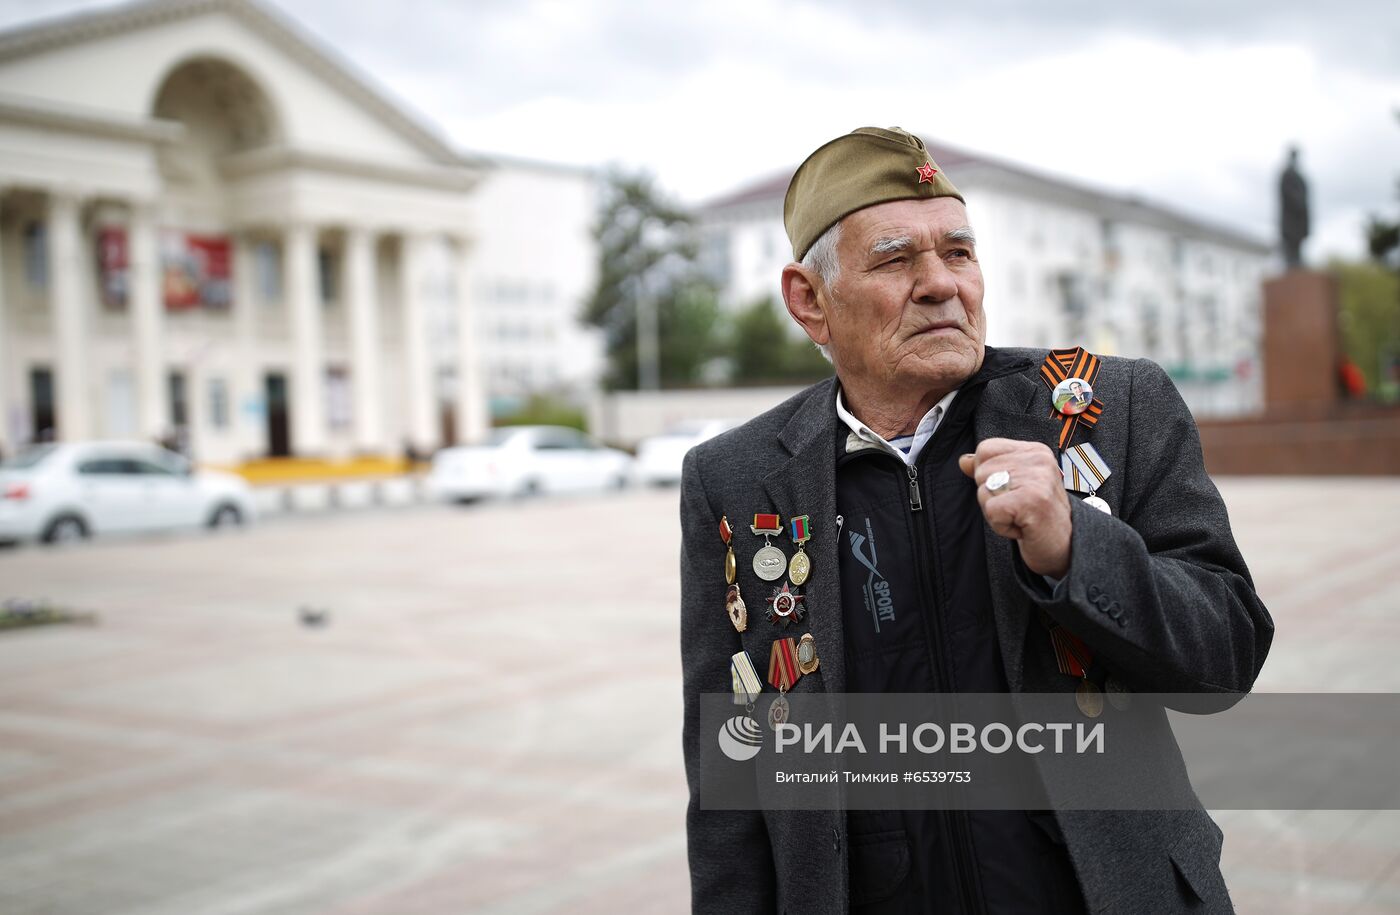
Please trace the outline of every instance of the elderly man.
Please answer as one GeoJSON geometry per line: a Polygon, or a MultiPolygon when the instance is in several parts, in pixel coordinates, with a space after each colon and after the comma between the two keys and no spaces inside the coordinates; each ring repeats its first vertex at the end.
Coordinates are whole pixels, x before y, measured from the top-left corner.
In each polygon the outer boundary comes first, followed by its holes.
{"type": "MultiPolygon", "coordinates": [[[[789,314],[831,358],[837,376],[688,453],[683,474],[682,634],[687,772],[693,793],[687,819],[694,910],[710,912],[1220,912],[1232,909],[1218,865],[1222,834],[1204,811],[728,811],[704,809],[699,801],[700,760],[699,695],[760,688],[778,693],[983,692],[1062,693],[1088,717],[1129,692],[1220,694],[1222,707],[1252,688],[1274,630],[1229,531],[1225,508],[1205,469],[1193,420],[1165,373],[1151,361],[1098,357],[1079,348],[1043,351],[988,348],[975,234],[961,195],[915,136],[896,129],[863,128],[818,148],[798,169],[788,190],[784,216],[795,259],[781,274],[789,314]]],[[[1163,756],[1180,759],[1163,717],[1163,756]]],[[[770,723],[784,712],[770,699],[770,723]]]]}

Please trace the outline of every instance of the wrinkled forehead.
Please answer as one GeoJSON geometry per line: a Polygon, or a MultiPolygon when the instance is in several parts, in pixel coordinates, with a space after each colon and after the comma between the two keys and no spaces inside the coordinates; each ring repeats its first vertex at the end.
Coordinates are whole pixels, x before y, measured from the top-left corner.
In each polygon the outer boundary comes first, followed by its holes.
{"type": "Polygon", "coordinates": [[[848,215],[841,221],[842,243],[848,243],[852,250],[865,251],[885,240],[908,239],[917,245],[933,244],[949,235],[964,236],[962,240],[971,243],[971,225],[966,208],[960,200],[948,196],[930,199],[890,201],[862,209],[848,215]]]}

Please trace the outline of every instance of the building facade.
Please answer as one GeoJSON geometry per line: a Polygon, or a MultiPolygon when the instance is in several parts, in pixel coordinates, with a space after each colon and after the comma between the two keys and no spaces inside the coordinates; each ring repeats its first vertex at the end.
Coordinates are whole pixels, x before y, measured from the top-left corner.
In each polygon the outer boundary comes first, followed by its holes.
{"type": "MultiPolygon", "coordinates": [[[[967,200],[986,283],[987,340],[990,344],[1055,347],[1081,344],[1101,354],[1149,357],[1164,365],[1197,415],[1226,415],[1253,412],[1261,407],[1261,332],[1260,283],[1272,263],[1270,248],[1249,236],[1139,200],[1091,188],[1004,162],[926,141],[933,158],[950,174],[967,200]]],[[[792,252],[782,225],[782,202],[792,171],[785,171],[706,204],[700,213],[705,261],[722,288],[724,302],[735,309],[769,297],[781,308],[779,277],[792,252]]]]}
{"type": "MultiPolygon", "coordinates": [[[[524,274],[551,294],[541,311],[573,312],[591,280],[592,174],[503,161],[457,151],[291,23],[252,0],[153,0],[20,28],[0,35],[0,447],[8,451],[37,439],[177,437],[198,460],[225,464],[267,455],[338,457],[420,450],[481,435],[490,423],[490,380],[501,357],[486,330],[501,305],[491,290],[524,274]],[[572,248],[556,261],[538,257],[526,272],[506,255],[521,239],[520,213],[536,211],[545,185],[572,248]]],[[[562,346],[588,347],[589,337],[556,332],[562,346]]],[[[539,360],[562,363],[555,352],[540,352],[539,360]]]]}

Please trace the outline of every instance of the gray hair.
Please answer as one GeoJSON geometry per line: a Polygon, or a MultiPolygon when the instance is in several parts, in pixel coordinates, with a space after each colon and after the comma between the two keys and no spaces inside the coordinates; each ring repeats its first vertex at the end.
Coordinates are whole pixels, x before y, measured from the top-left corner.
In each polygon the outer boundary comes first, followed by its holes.
{"type": "MultiPolygon", "coordinates": [[[[837,248],[841,235],[841,223],[838,221],[825,231],[811,246],[801,261],[802,266],[817,273],[829,289],[839,278],[840,266],[837,254],[837,248]]],[[[829,361],[833,359],[827,345],[815,344],[820,353],[829,361]]]]}

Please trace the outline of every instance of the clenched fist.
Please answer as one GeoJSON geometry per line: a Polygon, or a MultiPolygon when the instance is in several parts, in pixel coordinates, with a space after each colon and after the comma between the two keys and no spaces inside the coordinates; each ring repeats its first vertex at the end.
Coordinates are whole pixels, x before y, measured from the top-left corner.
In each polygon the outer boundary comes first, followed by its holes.
{"type": "Polygon", "coordinates": [[[997,534],[1018,541],[1022,558],[1028,568],[1037,574],[1059,578],[1067,574],[1069,569],[1072,525],[1070,506],[1059,465],[1053,452],[1045,444],[1002,438],[982,440],[974,453],[959,458],[960,469],[976,482],[978,502],[988,523],[997,534]],[[1010,485],[995,493],[987,490],[987,479],[1000,470],[1010,473],[1010,485]]]}

